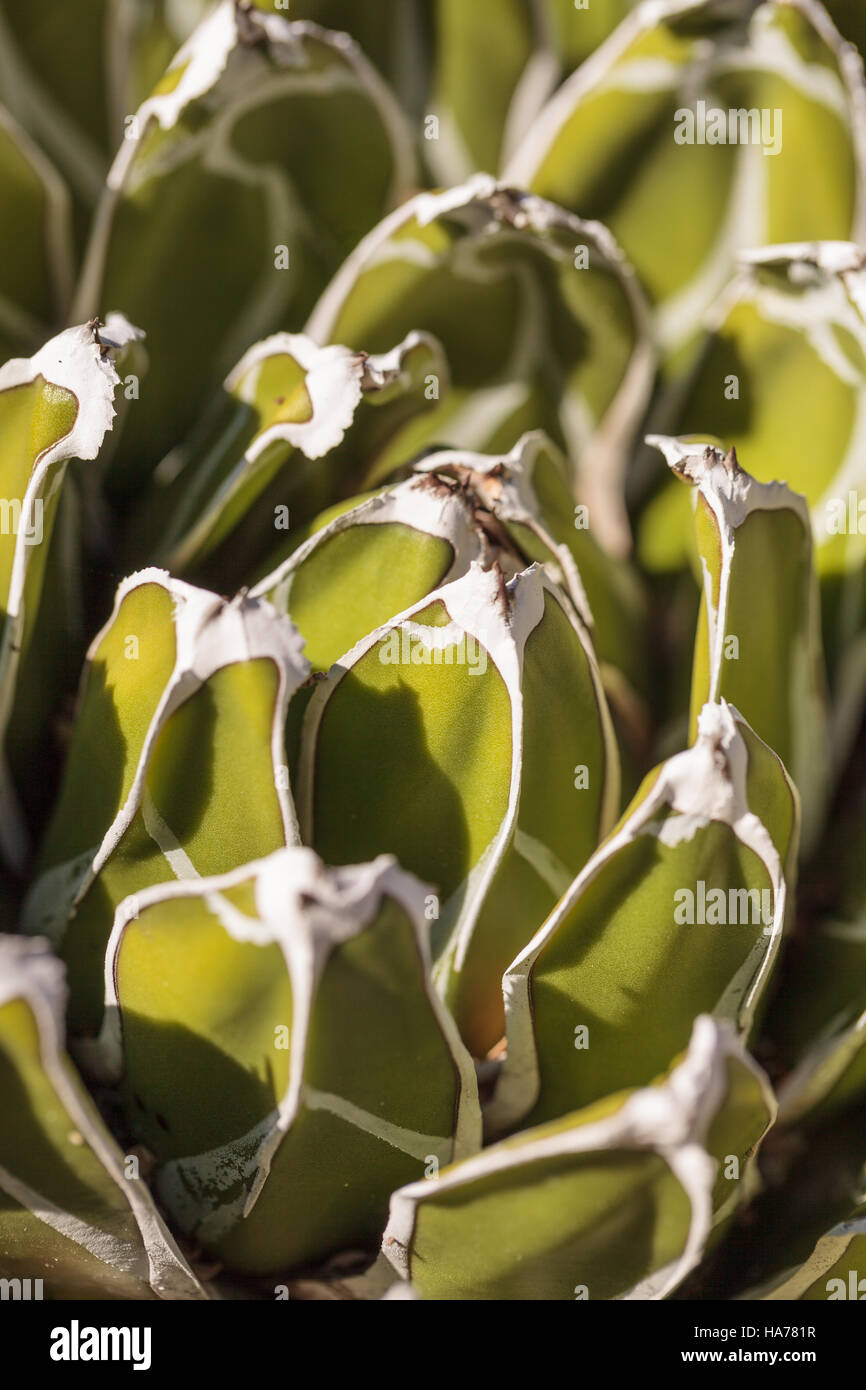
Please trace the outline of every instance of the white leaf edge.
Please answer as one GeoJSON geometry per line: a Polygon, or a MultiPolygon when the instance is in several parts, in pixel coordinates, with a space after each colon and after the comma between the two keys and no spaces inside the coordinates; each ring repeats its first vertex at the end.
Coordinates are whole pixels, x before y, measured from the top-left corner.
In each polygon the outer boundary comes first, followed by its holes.
{"type": "Polygon", "coordinates": [[[361,401],[395,385],[410,389],[409,357],[420,349],[428,349],[441,381],[448,373],[440,346],[431,335],[414,331],[387,353],[371,355],[336,345],[321,348],[304,334],[276,333],[250,347],[223,383],[225,391],[240,401],[253,406],[261,367],[268,360],[283,355],[291,358],[305,371],[304,383],[312,408],[309,421],[272,423],[257,433],[219,487],[199,513],[195,522],[175,544],[170,542],[165,564],[172,570],[188,566],[201,551],[236,492],[254,476],[256,469],[272,446],[282,443],[300,451],[308,460],[319,460],[338,446],[353,423],[361,401]]]}
{"type": "MultiPolygon", "coordinates": [[[[809,350],[823,358],[835,328],[846,328],[861,348],[866,351],[866,255],[853,242],[815,241],[764,246],[740,253],[740,268],[707,315],[707,333],[725,335],[730,318],[743,303],[762,317],[802,336],[809,350]],[[768,267],[784,270],[789,289],[801,293],[769,296],[759,271],[768,267]],[[779,314],[783,298],[793,306],[779,314]]],[[[824,634],[836,649],[834,693],[829,722],[830,762],[834,778],[844,770],[859,726],[866,689],[866,642],[859,626],[863,538],[852,534],[848,539],[838,631],[824,634]]],[[[860,484],[866,424],[866,382],[849,381],[856,404],[852,432],[837,470],[811,508],[812,542],[819,557],[824,547],[837,541],[826,529],[826,505],[860,484]]],[[[866,131],[866,108],[862,124],[866,131]]]]}
{"type": "Polygon", "coordinates": [[[447,493],[421,483],[429,474],[446,473],[458,478],[464,472],[474,472],[481,478],[497,474],[496,496],[473,489],[472,501],[477,497],[496,518],[528,527],[548,550],[559,572],[552,576],[567,591],[583,624],[591,634],[595,626],[577,566],[568,546],[558,544],[545,528],[531,479],[538,454],[550,454],[561,463],[564,484],[568,486],[565,459],[543,430],[525,432],[508,454],[484,454],[465,449],[439,449],[414,463],[412,475],[341,514],[306,540],[251,590],[251,594],[265,596],[287,612],[294,575],[312,553],[335,535],[354,526],[399,523],[449,542],[455,555],[438,588],[466,573],[473,560],[487,568],[488,542],[474,522],[462,492],[447,493]]]}
{"type": "Polygon", "coordinates": [[[357,526],[399,524],[444,541],[452,547],[453,558],[440,587],[465,573],[473,562],[483,563],[486,553],[465,501],[459,493],[445,493],[428,485],[426,480],[413,476],[341,514],[305,541],[251,590],[251,596],[266,597],[281,611],[290,612],[292,583],[296,574],[310,556],[334,537],[357,526]]]}

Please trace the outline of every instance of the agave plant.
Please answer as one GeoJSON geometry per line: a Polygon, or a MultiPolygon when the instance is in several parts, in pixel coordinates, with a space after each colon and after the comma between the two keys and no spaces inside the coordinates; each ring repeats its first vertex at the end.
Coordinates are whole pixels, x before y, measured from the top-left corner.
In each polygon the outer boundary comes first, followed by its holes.
{"type": "Polygon", "coordinates": [[[866,1297],[866,919],[863,727],[866,710],[866,101],[859,7],[811,0],[430,1],[224,0],[0,3],[0,661],[0,1291],[60,1299],[861,1299],[866,1297]]]}

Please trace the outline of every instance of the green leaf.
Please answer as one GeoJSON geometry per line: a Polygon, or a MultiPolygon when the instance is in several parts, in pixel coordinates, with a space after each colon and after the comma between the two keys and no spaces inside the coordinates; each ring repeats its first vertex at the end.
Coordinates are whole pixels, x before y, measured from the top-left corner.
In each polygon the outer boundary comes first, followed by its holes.
{"type": "Polygon", "coordinates": [[[23,911],[26,930],[50,936],[68,963],[71,990],[70,1025],[75,1034],[97,1030],[102,1010],[102,960],[115,909],[120,900],[156,882],[226,871],[298,839],[284,751],[284,730],[288,701],[309,672],[295,627],[266,603],[241,596],[231,602],[173,579],[160,570],[145,570],[120,584],[112,616],[91,645],[79,700],[78,716],[57,804],[41,848],[37,874],[23,911]]]}
{"type": "Polygon", "coordinates": [[[232,1269],[261,1273],[316,1261],[348,1248],[375,1248],[384,1227],[388,1196],[395,1186],[476,1150],[481,1140],[475,1071],[430,983],[424,887],[390,860],[328,871],[310,850],[286,849],[231,874],[152,888],[120,907],[107,953],[105,1024],[89,1059],[107,1077],[119,1080],[127,1121],[157,1158],[156,1189],[176,1223],[232,1269]]]}
{"type": "Polygon", "coordinates": [[[706,1017],[697,1018],[687,1054],[655,1085],[643,1091],[631,1090],[487,1148],[479,1155],[394,1194],[382,1251],[423,1298],[480,1300],[664,1298],[700,1260],[720,1210],[738,1184],[728,1174],[744,1169],[774,1116],[774,1100],[765,1076],[735,1042],[731,1030],[706,1017]]]}
{"type": "Polygon", "coordinates": [[[631,698],[646,694],[649,684],[648,611],[640,577],[624,557],[612,557],[598,542],[588,523],[587,508],[574,506],[569,461],[542,431],[532,431],[521,437],[508,455],[484,455],[469,451],[451,450],[433,452],[414,466],[416,472],[457,479],[481,512],[487,511],[503,527],[509,539],[525,560],[544,564],[553,578],[564,587],[593,638],[603,675],[607,667],[614,674],[607,694],[615,699],[624,677],[631,698]]]}
{"type": "Polygon", "coordinates": [[[486,571],[474,563],[466,574],[440,588],[364,638],[334,666],[313,694],[304,717],[297,785],[301,832],[329,864],[394,852],[406,868],[434,884],[437,894],[430,912],[437,981],[470,1049],[481,1056],[502,1034],[501,972],[543,919],[612,822],[618,801],[618,761],[608,712],[589,635],[566,598],[536,566],[508,580],[498,566],[486,571]]]}
{"type": "Polygon", "coordinates": [[[632,262],[655,307],[656,332],[671,364],[682,366],[682,351],[693,341],[704,312],[729,281],[738,251],[771,243],[825,239],[856,239],[863,234],[864,162],[856,125],[864,100],[863,73],[820,7],[803,1],[755,4],[755,0],[665,0],[659,5],[640,5],[626,18],[603,48],[556,92],[528,130],[504,172],[505,179],[586,216],[604,219],[632,262]]]}
{"type": "Polygon", "coordinates": [[[92,207],[102,192],[111,157],[125,134],[127,120],[152,89],[190,31],[212,5],[212,0],[137,0],[131,5],[121,0],[68,0],[60,7],[21,4],[16,0],[0,0],[0,98],[62,173],[73,192],[77,241],[84,242],[92,207]]]}
{"type": "Polygon", "coordinates": [[[414,466],[414,476],[368,498],[334,508],[317,518],[305,540],[292,535],[282,549],[288,555],[252,589],[289,613],[305,637],[307,654],[316,669],[325,670],[372,630],[438,587],[463,575],[476,560],[486,568],[496,560],[508,571],[538,561],[566,592],[593,640],[615,728],[629,759],[644,756],[649,717],[646,699],[650,681],[648,612],[640,578],[627,562],[608,556],[574,512],[567,461],[544,434],[538,431],[523,436],[508,455],[484,455],[465,450],[436,450],[414,466]]]}
{"type": "Polygon", "coordinates": [[[426,335],[413,333],[386,355],[372,356],[337,346],[320,348],[303,335],[281,333],[263,340],[248,351],[226,379],[223,390],[189,442],[169,455],[170,481],[163,483],[159,473],[135,523],[139,549],[152,553],[154,532],[159,533],[158,558],[174,572],[196,569],[216,552],[222,584],[226,583],[226,565],[243,573],[243,552],[251,547],[246,536],[256,521],[255,538],[262,549],[279,530],[296,529],[336,495],[352,491],[375,456],[377,435],[386,437],[416,412],[430,408],[425,399],[425,382],[434,368],[436,383],[447,383],[446,368],[437,344],[426,335]]]}
{"type": "Polygon", "coordinates": [[[0,1127],[0,1275],[4,1279],[40,1280],[47,1299],[203,1299],[207,1296],[165,1227],[138,1169],[140,1156],[124,1155],[108,1132],[64,1050],[63,1019],[65,996],[62,967],[43,941],[0,936],[0,1095],[4,1114],[15,1120],[0,1127]]]}
{"type": "Polygon", "coordinates": [[[121,26],[111,23],[112,0],[70,0],[59,8],[19,4],[12,0],[0,0],[0,98],[46,151],[85,203],[93,203],[103,183],[110,153],[122,134],[119,114],[111,108],[112,83],[110,69],[115,82],[127,47],[121,26]]]}
{"type": "Polygon", "coordinates": [[[471,502],[460,488],[440,484],[426,473],[411,478],[344,510],[316,530],[252,590],[253,596],[264,597],[292,618],[305,640],[305,652],[315,670],[326,671],[364,637],[449,582],[468,572],[471,564],[487,558],[487,542],[472,513],[471,502]]]}
{"type": "Polygon", "coordinates": [[[796,793],[777,758],[773,773],[773,825],[786,831],[789,842],[777,845],[751,794],[769,774],[768,749],[753,783],[744,725],[726,704],[705,706],[694,745],[651,771],[617,827],[583,869],[534,938],[509,967],[503,981],[507,1026],[507,1054],[488,1115],[492,1133],[513,1128],[518,1122],[541,1123],[627,1086],[647,1082],[685,1045],[695,1016],[704,1011],[729,1020],[747,1037],[775,961],[785,921],[789,888],[785,871],[796,853],[798,812],[796,793]],[[787,821],[780,814],[780,802],[787,801],[787,821]]]}
{"type": "Polygon", "coordinates": [[[510,562],[541,563],[567,593],[594,640],[602,666],[612,667],[642,693],[648,686],[647,606],[638,575],[626,562],[612,559],[575,519],[567,460],[541,431],[524,435],[510,453],[485,455],[466,450],[436,450],[414,465],[413,477],[367,498],[347,503],[315,519],[309,536],[299,545],[293,535],[283,548],[288,554],[252,590],[289,612],[307,640],[307,654],[318,669],[326,668],[376,626],[412,604],[435,587],[466,572],[472,562],[511,552],[510,562]]]}
{"type": "Polygon", "coordinates": [[[344,343],[359,350],[385,351],[412,330],[426,330],[442,344],[450,369],[451,389],[438,406],[395,437],[373,480],[444,439],[455,447],[504,453],[526,429],[544,428],[577,464],[581,501],[586,504],[597,540],[624,553],[630,540],[622,496],[626,458],[653,381],[654,355],[647,337],[647,313],[643,294],[615,242],[604,228],[480,175],[463,186],[410,199],[362,241],[319,300],[305,330],[318,342],[344,343]]]}
{"type": "MultiPolygon", "coordinates": [[[[0,541],[0,744],[5,745],[15,704],[19,669],[31,642],[40,605],[51,536],[67,465],[71,459],[95,460],[116,413],[112,401],[118,381],[110,350],[94,322],[67,330],[45,344],[32,358],[13,358],[0,367],[0,493],[4,502],[0,541]]],[[[0,841],[4,858],[20,867],[26,851],[26,834],[20,822],[3,748],[0,752],[0,841]]],[[[123,320],[124,330],[134,333],[123,320]]]]}

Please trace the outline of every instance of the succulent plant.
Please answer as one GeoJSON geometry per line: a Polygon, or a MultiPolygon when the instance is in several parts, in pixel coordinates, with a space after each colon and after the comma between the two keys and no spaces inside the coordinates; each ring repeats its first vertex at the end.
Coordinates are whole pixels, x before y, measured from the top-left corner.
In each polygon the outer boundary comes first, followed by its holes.
{"type": "Polygon", "coordinates": [[[618,0],[590,8],[562,0],[291,0],[108,1],[0,6],[0,690],[0,1293],[52,1299],[819,1300],[866,1299],[866,742],[866,97],[859,7],[835,0],[618,0]]]}

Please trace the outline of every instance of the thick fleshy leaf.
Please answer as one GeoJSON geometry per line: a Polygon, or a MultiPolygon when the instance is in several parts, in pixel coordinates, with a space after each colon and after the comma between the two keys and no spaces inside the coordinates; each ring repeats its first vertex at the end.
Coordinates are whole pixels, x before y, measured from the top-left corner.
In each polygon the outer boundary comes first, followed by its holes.
{"type": "Polygon", "coordinates": [[[25,929],[49,936],[68,962],[71,993],[70,1024],[75,1034],[98,1028],[102,1005],[102,959],[117,903],[152,883],[226,871],[298,839],[284,751],[284,729],[289,699],[308,674],[300,637],[292,623],[265,602],[240,596],[230,602],[171,578],[161,570],[145,570],[120,584],[111,618],[92,643],[80,693],[77,720],[58,802],[41,848],[37,875],[25,906],[25,929]]]}
{"type": "Polygon", "coordinates": [[[774,1118],[775,1102],[764,1074],[734,1040],[732,1031],[705,1016],[696,1020],[688,1052],[658,1084],[641,1091],[631,1090],[490,1147],[477,1156],[394,1194],[382,1251],[424,1299],[663,1299],[698,1262],[720,1214],[745,1178],[756,1146],[774,1118]]]}
{"type": "Polygon", "coordinates": [[[441,587],[467,573],[474,562],[488,567],[499,551],[474,516],[472,496],[457,486],[447,486],[424,472],[347,508],[319,527],[251,591],[290,616],[305,639],[305,653],[315,670],[325,671],[366,636],[441,587]]]}
{"type": "Polygon", "coordinates": [[[42,593],[48,554],[66,468],[71,459],[95,460],[115,416],[113,399],[119,379],[112,361],[113,354],[95,322],[69,329],[49,341],[31,358],[13,358],[0,367],[0,487],[4,510],[0,548],[0,745],[0,844],[7,860],[20,865],[27,849],[6,764],[7,731],[13,712],[21,660],[31,643],[42,593]]]}
{"type": "Polygon", "coordinates": [[[413,151],[399,109],[379,76],[348,37],[222,0],[180,50],[166,74],[136,113],[109,174],[77,296],[82,313],[94,313],[107,302],[120,303],[147,331],[152,365],[141,391],[142,408],[129,423],[111,482],[118,493],[127,497],[185,432],[205,397],[254,339],[277,327],[299,327],[317,292],[361,236],[408,190],[413,178],[413,151]]]}
{"type": "Polygon", "coordinates": [[[39,1281],[40,1291],[29,1296],[51,1299],[203,1299],[207,1296],[168,1232],[138,1171],[139,1157],[124,1155],[111,1137],[64,1050],[65,989],[62,966],[44,942],[0,936],[0,1108],[4,1117],[0,1130],[0,1275],[7,1280],[39,1281]]]}
{"type": "Polygon", "coordinates": [[[155,1188],[177,1225],[234,1269],[259,1273],[319,1261],[346,1248],[376,1248],[386,1221],[388,1195],[396,1185],[478,1150],[480,1118],[474,1069],[430,981],[424,887],[385,856],[370,864],[328,870],[309,849],[286,849],[227,875],[151,888],[120,906],[106,957],[106,1023],[89,1057],[106,1077],[119,1080],[128,1123],[158,1161],[155,1188]]]}
{"type": "Polygon", "coordinates": [[[703,580],[702,602],[694,649],[691,703],[690,736],[695,737],[699,713],[705,704],[723,699],[736,707],[760,739],[771,745],[797,785],[802,805],[801,853],[812,852],[823,825],[829,788],[827,704],[818,590],[813,561],[812,528],[806,499],[782,483],[759,483],[740,466],[735,452],[652,435],[677,478],[694,489],[696,546],[703,580]]]}
{"type": "MultiPolygon", "coordinates": [[[[843,766],[866,700],[866,639],[862,636],[866,603],[866,469],[863,443],[866,433],[866,283],[861,250],[850,244],[824,244],[767,248],[753,253],[712,314],[702,359],[676,414],[676,432],[733,446],[754,477],[764,483],[780,478],[807,499],[812,522],[815,563],[821,584],[822,628],[833,695],[831,757],[835,769],[843,766]]],[[[649,568],[668,569],[684,562],[686,500],[672,481],[648,505],[639,529],[639,554],[649,568]]]]}
{"type": "Polygon", "coordinates": [[[596,53],[552,97],[505,168],[504,177],[586,216],[604,218],[634,265],[655,306],[657,335],[673,357],[694,337],[704,311],[729,280],[738,250],[777,241],[857,238],[864,233],[864,144],[857,125],[866,109],[862,65],[841,39],[822,7],[811,0],[732,0],[653,0],[636,8],[596,53]],[[687,212],[671,214],[681,197],[687,199],[687,212]]]}
{"type": "Polygon", "coordinates": [[[489,1113],[491,1131],[500,1133],[522,1121],[539,1124],[625,1087],[650,1081],[686,1043],[695,1016],[704,1011],[730,1021],[747,1037],[775,961],[785,920],[790,871],[796,852],[799,816],[796,793],[781,764],[726,704],[705,706],[694,745],[651,772],[616,828],[584,868],[537,934],[507,970],[503,981],[507,1026],[507,1054],[489,1113]]]}
{"type": "Polygon", "coordinates": [[[137,0],[68,0],[60,8],[11,0],[0,0],[0,98],[64,177],[72,194],[77,250],[83,248],[93,207],[102,193],[111,158],[125,136],[131,116],[157,83],[182,43],[213,4],[213,0],[137,0]]]}
{"type": "MultiPolygon", "coordinates": [[[[430,406],[424,394],[431,372],[444,389],[448,371],[437,344],[425,334],[412,333],[390,352],[375,357],[337,346],[320,348],[305,336],[282,333],[259,342],[245,354],[224,383],[222,393],[186,447],[172,451],[166,460],[168,479],[164,482],[158,470],[149,502],[139,509],[134,532],[141,549],[153,549],[153,534],[161,531],[158,558],[173,571],[195,569],[230,537],[231,552],[219,567],[223,585],[227,560],[234,572],[244,563],[238,552],[238,529],[259,520],[256,539],[269,549],[278,522],[282,531],[302,525],[335,497],[351,494],[375,458],[377,436],[386,438],[410,416],[430,406]]],[[[241,551],[249,550],[251,542],[242,540],[241,551]]]]}
{"type": "Polygon", "coordinates": [[[605,691],[623,754],[629,795],[635,789],[644,768],[650,723],[646,696],[649,686],[649,623],[644,593],[637,572],[625,561],[609,556],[574,518],[567,462],[547,437],[538,431],[524,436],[508,455],[484,455],[462,450],[438,450],[422,458],[409,479],[352,505],[330,509],[313,523],[306,541],[293,534],[281,549],[287,556],[252,589],[290,615],[305,637],[307,654],[316,669],[325,670],[371,631],[441,586],[465,574],[476,560],[487,570],[497,561],[508,573],[537,561],[566,592],[593,640],[605,691]]]}
{"type": "Polygon", "coordinates": [[[498,565],[486,571],[474,563],[468,573],[429,595],[363,639],[335,665],[312,695],[304,719],[297,786],[301,834],[331,864],[393,852],[406,868],[434,884],[437,896],[431,916],[437,982],[471,1050],[481,1056],[501,1037],[503,1021],[500,981],[502,970],[541,922],[613,821],[618,799],[618,757],[589,635],[566,598],[536,566],[508,580],[498,565]]]}
{"type": "Polygon", "coordinates": [[[591,525],[600,543],[625,549],[629,540],[622,493],[626,456],[652,384],[654,357],[648,340],[646,304],[635,278],[608,232],[542,200],[515,191],[479,175],[465,185],[412,198],[360,243],[318,302],[305,330],[319,343],[333,342],[383,352],[416,328],[431,333],[442,343],[451,373],[451,389],[437,407],[394,439],[385,461],[394,467],[415,457],[424,446],[445,439],[455,447],[502,452],[527,428],[545,428],[576,462],[582,502],[588,506],[591,525]]]}

